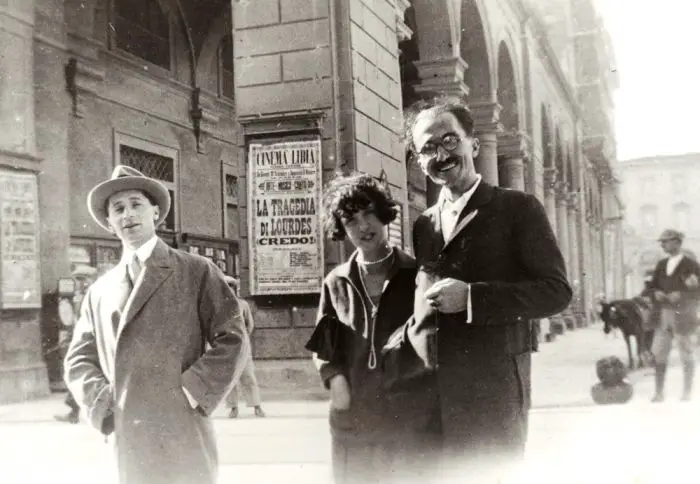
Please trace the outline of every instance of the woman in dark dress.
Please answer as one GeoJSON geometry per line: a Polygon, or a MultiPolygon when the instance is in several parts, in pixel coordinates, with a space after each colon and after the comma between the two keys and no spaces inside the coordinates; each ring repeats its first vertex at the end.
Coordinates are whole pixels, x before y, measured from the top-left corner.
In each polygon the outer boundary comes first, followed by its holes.
{"type": "Polygon", "coordinates": [[[423,431],[427,420],[419,389],[399,392],[387,392],[382,370],[382,349],[393,332],[404,325],[412,315],[416,273],[415,259],[398,248],[390,246],[387,237],[387,226],[397,215],[396,203],[383,185],[369,175],[356,174],[331,181],[324,194],[323,209],[324,229],[329,237],[337,241],[347,238],[356,248],[347,261],[334,268],[324,280],[315,332],[306,347],[312,351],[324,385],[331,391],[330,417],[333,475],[336,484],[425,482],[431,474],[428,464],[435,461],[431,456],[433,444],[429,435],[423,431]]]}

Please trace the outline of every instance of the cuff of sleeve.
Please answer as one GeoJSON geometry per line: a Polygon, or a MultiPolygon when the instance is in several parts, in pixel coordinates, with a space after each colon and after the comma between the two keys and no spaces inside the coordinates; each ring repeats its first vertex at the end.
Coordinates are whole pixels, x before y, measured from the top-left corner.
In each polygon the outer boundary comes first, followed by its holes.
{"type": "Polygon", "coordinates": [[[323,384],[326,389],[330,389],[330,380],[335,376],[339,374],[343,374],[342,370],[337,366],[327,363],[321,366],[320,370],[320,374],[323,384]]]}
{"type": "Polygon", "coordinates": [[[193,408],[200,409],[203,414],[207,416],[211,414],[219,403],[215,396],[209,390],[207,386],[190,367],[182,376],[182,387],[191,405],[190,396],[194,402],[193,408]]]}
{"type": "Polygon", "coordinates": [[[472,290],[471,292],[472,285],[468,283],[467,290],[467,298],[466,319],[466,323],[468,324],[472,323],[472,290]]]}
{"type": "Polygon", "coordinates": [[[182,385],[182,389],[190,405],[193,409],[197,408],[199,404],[196,400],[187,389],[183,386],[182,385]]]}
{"type": "Polygon", "coordinates": [[[111,388],[109,385],[105,385],[99,393],[91,407],[86,410],[87,417],[93,427],[104,433],[103,428],[104,421],[112,414],[113,410],[114,401],[111,388]]]}

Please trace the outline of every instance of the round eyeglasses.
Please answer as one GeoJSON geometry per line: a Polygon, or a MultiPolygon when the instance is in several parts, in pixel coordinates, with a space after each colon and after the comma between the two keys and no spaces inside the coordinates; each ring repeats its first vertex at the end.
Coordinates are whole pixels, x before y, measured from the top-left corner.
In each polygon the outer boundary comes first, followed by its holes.
{"type": "Polygon", "coordinates": [[[430,141],[424,144],[422,148],[418,152],[418,157],[423,158],[432,158],[437,157],[440,145],[445,151],[452,153],[458,147],[462,139],[461,137],[455,134],[448,134],[443,137],[441,142],[434,142],[430,141]]]}

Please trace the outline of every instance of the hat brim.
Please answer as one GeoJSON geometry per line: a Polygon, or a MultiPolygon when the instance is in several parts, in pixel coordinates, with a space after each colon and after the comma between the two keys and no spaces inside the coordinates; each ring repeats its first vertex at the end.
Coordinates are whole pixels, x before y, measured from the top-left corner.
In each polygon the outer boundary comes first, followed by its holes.
{"type": "Polygon", "coordinates": [[[163,184],[156,180],[151,178],[140,176],[126,176],[108,180],[97,185],[89,192],[87,202],[89,211],[96,223],[109,232],[110,230],[107,220],[106,203],[111,196],[119,192],[130,190],[138,190],[146,193],[153,198],[160,210],[158,219],[156,220],[155,225],[157,227],[164,222],[171,208],[171,198],[167,189],[163,184]]]}

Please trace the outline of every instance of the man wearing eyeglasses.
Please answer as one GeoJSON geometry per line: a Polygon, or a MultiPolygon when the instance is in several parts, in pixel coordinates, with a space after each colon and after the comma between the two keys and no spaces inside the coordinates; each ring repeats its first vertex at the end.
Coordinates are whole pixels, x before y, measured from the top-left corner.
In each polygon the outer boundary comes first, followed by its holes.
{"type": "Polygon", "coordinates": [[[437,434],[442,445],[441,469],[446,471],[443,481],[453,478],[460,482],[466,477],[482,477],[492,482],[523,457],[527,433],[528,412],[530,404],[530,354],[537,344],[531,329],[531,319],[547,317],[565,310],[572,297],[563,258],[542,205],[533,195],[493,186],[484,181],[475,169],[474,160],[479,154],[479,141],[473,131],[473,120],[469,109],[459,101],[444,99],[420,102],[407,112],[406,135],[414,159],[429,178],[441,188],[438,201],[418,218],[413,229],[414,250],[419,265],[438,269],[438,281],[419,276],[416,297],[425,297],[434,311],[425,315],[416,314],[407,334],[417,353],[431,355],[425,364],[435,370],[437,391],[429,416],[428,430],[437,434]],[[419,328],[437,326],[436,350],[423,352],[426,338],[419,328]]]}

